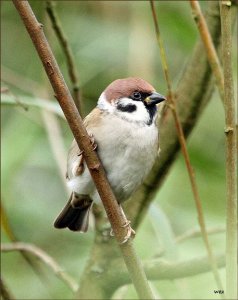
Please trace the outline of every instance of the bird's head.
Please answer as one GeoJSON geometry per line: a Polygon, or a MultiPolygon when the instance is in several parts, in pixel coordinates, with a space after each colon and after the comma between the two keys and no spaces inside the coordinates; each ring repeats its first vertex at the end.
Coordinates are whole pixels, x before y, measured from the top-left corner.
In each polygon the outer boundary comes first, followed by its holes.
{"type": "Polygon", "coordinates": [[[119,79],[112,82],[104,91],[101,95],[98,102],[98,108],[99,108],[108,112],[116,115],[130,122],[137,122],[146,124],[151,125],[154,121],[156,116],[157,110],[156,105],[166,99],[165,97],[155,91],[154,87],[144,80],[140,78],[131,78],[119,79]]]}

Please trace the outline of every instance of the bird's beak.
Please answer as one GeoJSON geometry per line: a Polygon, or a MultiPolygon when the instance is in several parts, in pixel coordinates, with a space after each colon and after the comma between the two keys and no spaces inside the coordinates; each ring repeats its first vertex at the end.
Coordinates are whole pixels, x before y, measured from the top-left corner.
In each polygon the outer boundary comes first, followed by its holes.
{"type": "Polygon", "coordinates": [[[145,99],[144,101],[147,106],[148,104],[148,106],[157,104],[167,99],[162,95],[156,92],[153,92],[151,95],[146,98],[145,99]]]}

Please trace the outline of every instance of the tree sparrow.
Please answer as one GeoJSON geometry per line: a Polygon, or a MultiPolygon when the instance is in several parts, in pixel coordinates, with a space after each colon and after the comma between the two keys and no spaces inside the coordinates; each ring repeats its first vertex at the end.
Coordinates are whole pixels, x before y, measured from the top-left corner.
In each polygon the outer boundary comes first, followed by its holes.
{"type": "MultiPolygon", "coordinates": [[[[154,88],[144,80],[139,78],[117,79],[109,85],[101,95],[98,101],[97,107],[84,119],[84,124],[91,137],[107,175],[108,179],[119,204],[128,199],[143,181],[151,169],[155,160],[158,150],[158,129],[156,125],[157,107],[155,105],[165,100],[165,97],[156,92],[154,88]]],[[[57,228],[63,228],[67,227],[73,231],[86,232],[88,228],[89,212],[93,202],[100,199],[89,171],[84,160],[83,154],[80,150],[74,139],[68,154],[67,167],[67,172],[66,176],[69,187],[72,191],[71,197],[53,224],[57,228]]]]}

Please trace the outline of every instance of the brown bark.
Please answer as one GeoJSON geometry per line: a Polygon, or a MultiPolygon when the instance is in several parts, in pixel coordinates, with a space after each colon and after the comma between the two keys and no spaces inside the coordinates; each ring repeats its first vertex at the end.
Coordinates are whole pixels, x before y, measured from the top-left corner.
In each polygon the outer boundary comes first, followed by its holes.
{"type": "Polygon", "coordinates": [[[226,178],[227,188],[226,211],[227,215],[226,222],[226,295],[227,299],[237,299],[237,143],[236,112],[234,92],[234,85],[232,71],[232,29],[231,6],[229,1],[221,1],[221,9],[222,53],[224,73],[224,91],[225,123],[226,145],[226,178]]]}

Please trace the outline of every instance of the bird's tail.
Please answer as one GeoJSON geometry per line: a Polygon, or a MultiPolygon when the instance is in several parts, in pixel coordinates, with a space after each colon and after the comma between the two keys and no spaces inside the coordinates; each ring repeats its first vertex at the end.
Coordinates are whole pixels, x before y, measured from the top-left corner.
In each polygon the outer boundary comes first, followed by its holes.
{"type": "Polygon", "coordinates": [[[90,209],[92,205],[92,201],[85,195],[83,195],[84,197],[73,192],[68,202],[54,222],[54,227],[59,229],[68,227],[70,230],[75,231],[86,232],[88,229],[89,219],[89,215],[90,209]]]}

